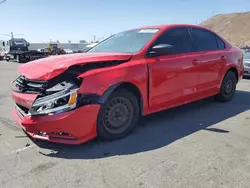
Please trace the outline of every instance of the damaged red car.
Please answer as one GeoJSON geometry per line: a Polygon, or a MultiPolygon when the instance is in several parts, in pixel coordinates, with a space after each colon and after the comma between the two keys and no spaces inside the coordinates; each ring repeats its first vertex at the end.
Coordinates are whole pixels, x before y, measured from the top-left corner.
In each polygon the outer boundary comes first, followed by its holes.
{"type": "Polygon", "coordinates": [[[13,84],[12,95],[15,105],[13,112],[14,118],[31,137],[48,141],[69,144],[79,144],[87,141],[97,136],[106,140],[118,139],[126,136],[135,128],[138,118],[145,115],[166,109],[178,106],[194,101],[213,96],[218,100],[226,102],[232,100],[235,94],[236,86],[243,74],[243,55],[240,49],[231,45],[219,35],[208,29],[199,26],[178,24],[180,25],[164,25],[139,28],[121,32],[106,39],[85,53],[55,56],[37,60],[20,66],[18,70],[19,75],[13,84]]]}

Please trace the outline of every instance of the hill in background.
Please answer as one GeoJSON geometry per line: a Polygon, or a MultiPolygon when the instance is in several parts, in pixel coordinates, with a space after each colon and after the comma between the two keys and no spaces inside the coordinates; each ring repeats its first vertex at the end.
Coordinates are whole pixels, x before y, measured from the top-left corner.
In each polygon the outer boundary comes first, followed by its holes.
{"type": "Polygon", "coordinates": [[[201,25],[206,27],[218,33],[232,44],[234,45],[241,46],[250,45],[250,12],[245,12],[243,13],[222,14],[221,14],[214,16],[200,24],[201,25]]]}

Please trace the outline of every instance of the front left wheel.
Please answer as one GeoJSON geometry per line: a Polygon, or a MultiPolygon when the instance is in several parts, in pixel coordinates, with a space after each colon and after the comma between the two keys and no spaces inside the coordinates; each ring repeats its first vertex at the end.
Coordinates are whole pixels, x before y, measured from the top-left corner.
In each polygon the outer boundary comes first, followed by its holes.
{"type": "Polygon", "coordinates": [[[126,136],[135,128],[135,125],[139,117],[139,106],[138,101],[134,94],[131,92],[125,89],[120,89],[116,91],[115,91],[111,94],[106,102],[102,106],[99,112],[97,122],[97,132],[99,137],[105,140],[113,140],[125,137],[126,136]]]}

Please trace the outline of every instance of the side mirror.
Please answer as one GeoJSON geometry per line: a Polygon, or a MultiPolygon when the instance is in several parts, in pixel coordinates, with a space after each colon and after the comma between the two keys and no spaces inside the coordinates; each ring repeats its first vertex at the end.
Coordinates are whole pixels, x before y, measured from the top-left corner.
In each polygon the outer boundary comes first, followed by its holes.
{"type": "Polygon", "coordinates": [[[161,56],[159,55],[164,55],[173,54],[174,52],[174,46],[169,44],[161,44],[153,46],[149,53],[150,56],[152,57],[161,56]]]}
{"type": "Polygon", "coordinates": [[[27,46],[30,46],[30,44],[31,43],[27,42],[27,46]]]}
{"type": "Polygon", "coordinates": [[[2,42],[2,45],[5,46],[5,42],[2,42]]]}

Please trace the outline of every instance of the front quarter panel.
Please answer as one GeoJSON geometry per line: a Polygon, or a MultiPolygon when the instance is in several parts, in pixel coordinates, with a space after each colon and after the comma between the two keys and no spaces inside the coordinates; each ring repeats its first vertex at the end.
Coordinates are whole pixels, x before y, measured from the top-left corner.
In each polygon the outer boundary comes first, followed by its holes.
{"type": "Polygon", "coordinates": [[[79,93],[84,94],[96,94],[100,96],[103,96],[106,91],[110,88],[115,85],[119,85],[121,83],[125,83],[127,82],[132,84],[136,86],[139,90],[141,94],[143,102],[147,100],[147,66],[144,61],[146,60],[141,61],[139,60],[135,61],[126,63],[112,67],[98,69],[89,71],[78,76],[83,79],[83,81],[80,87],[79,92],[79,93]]]}

